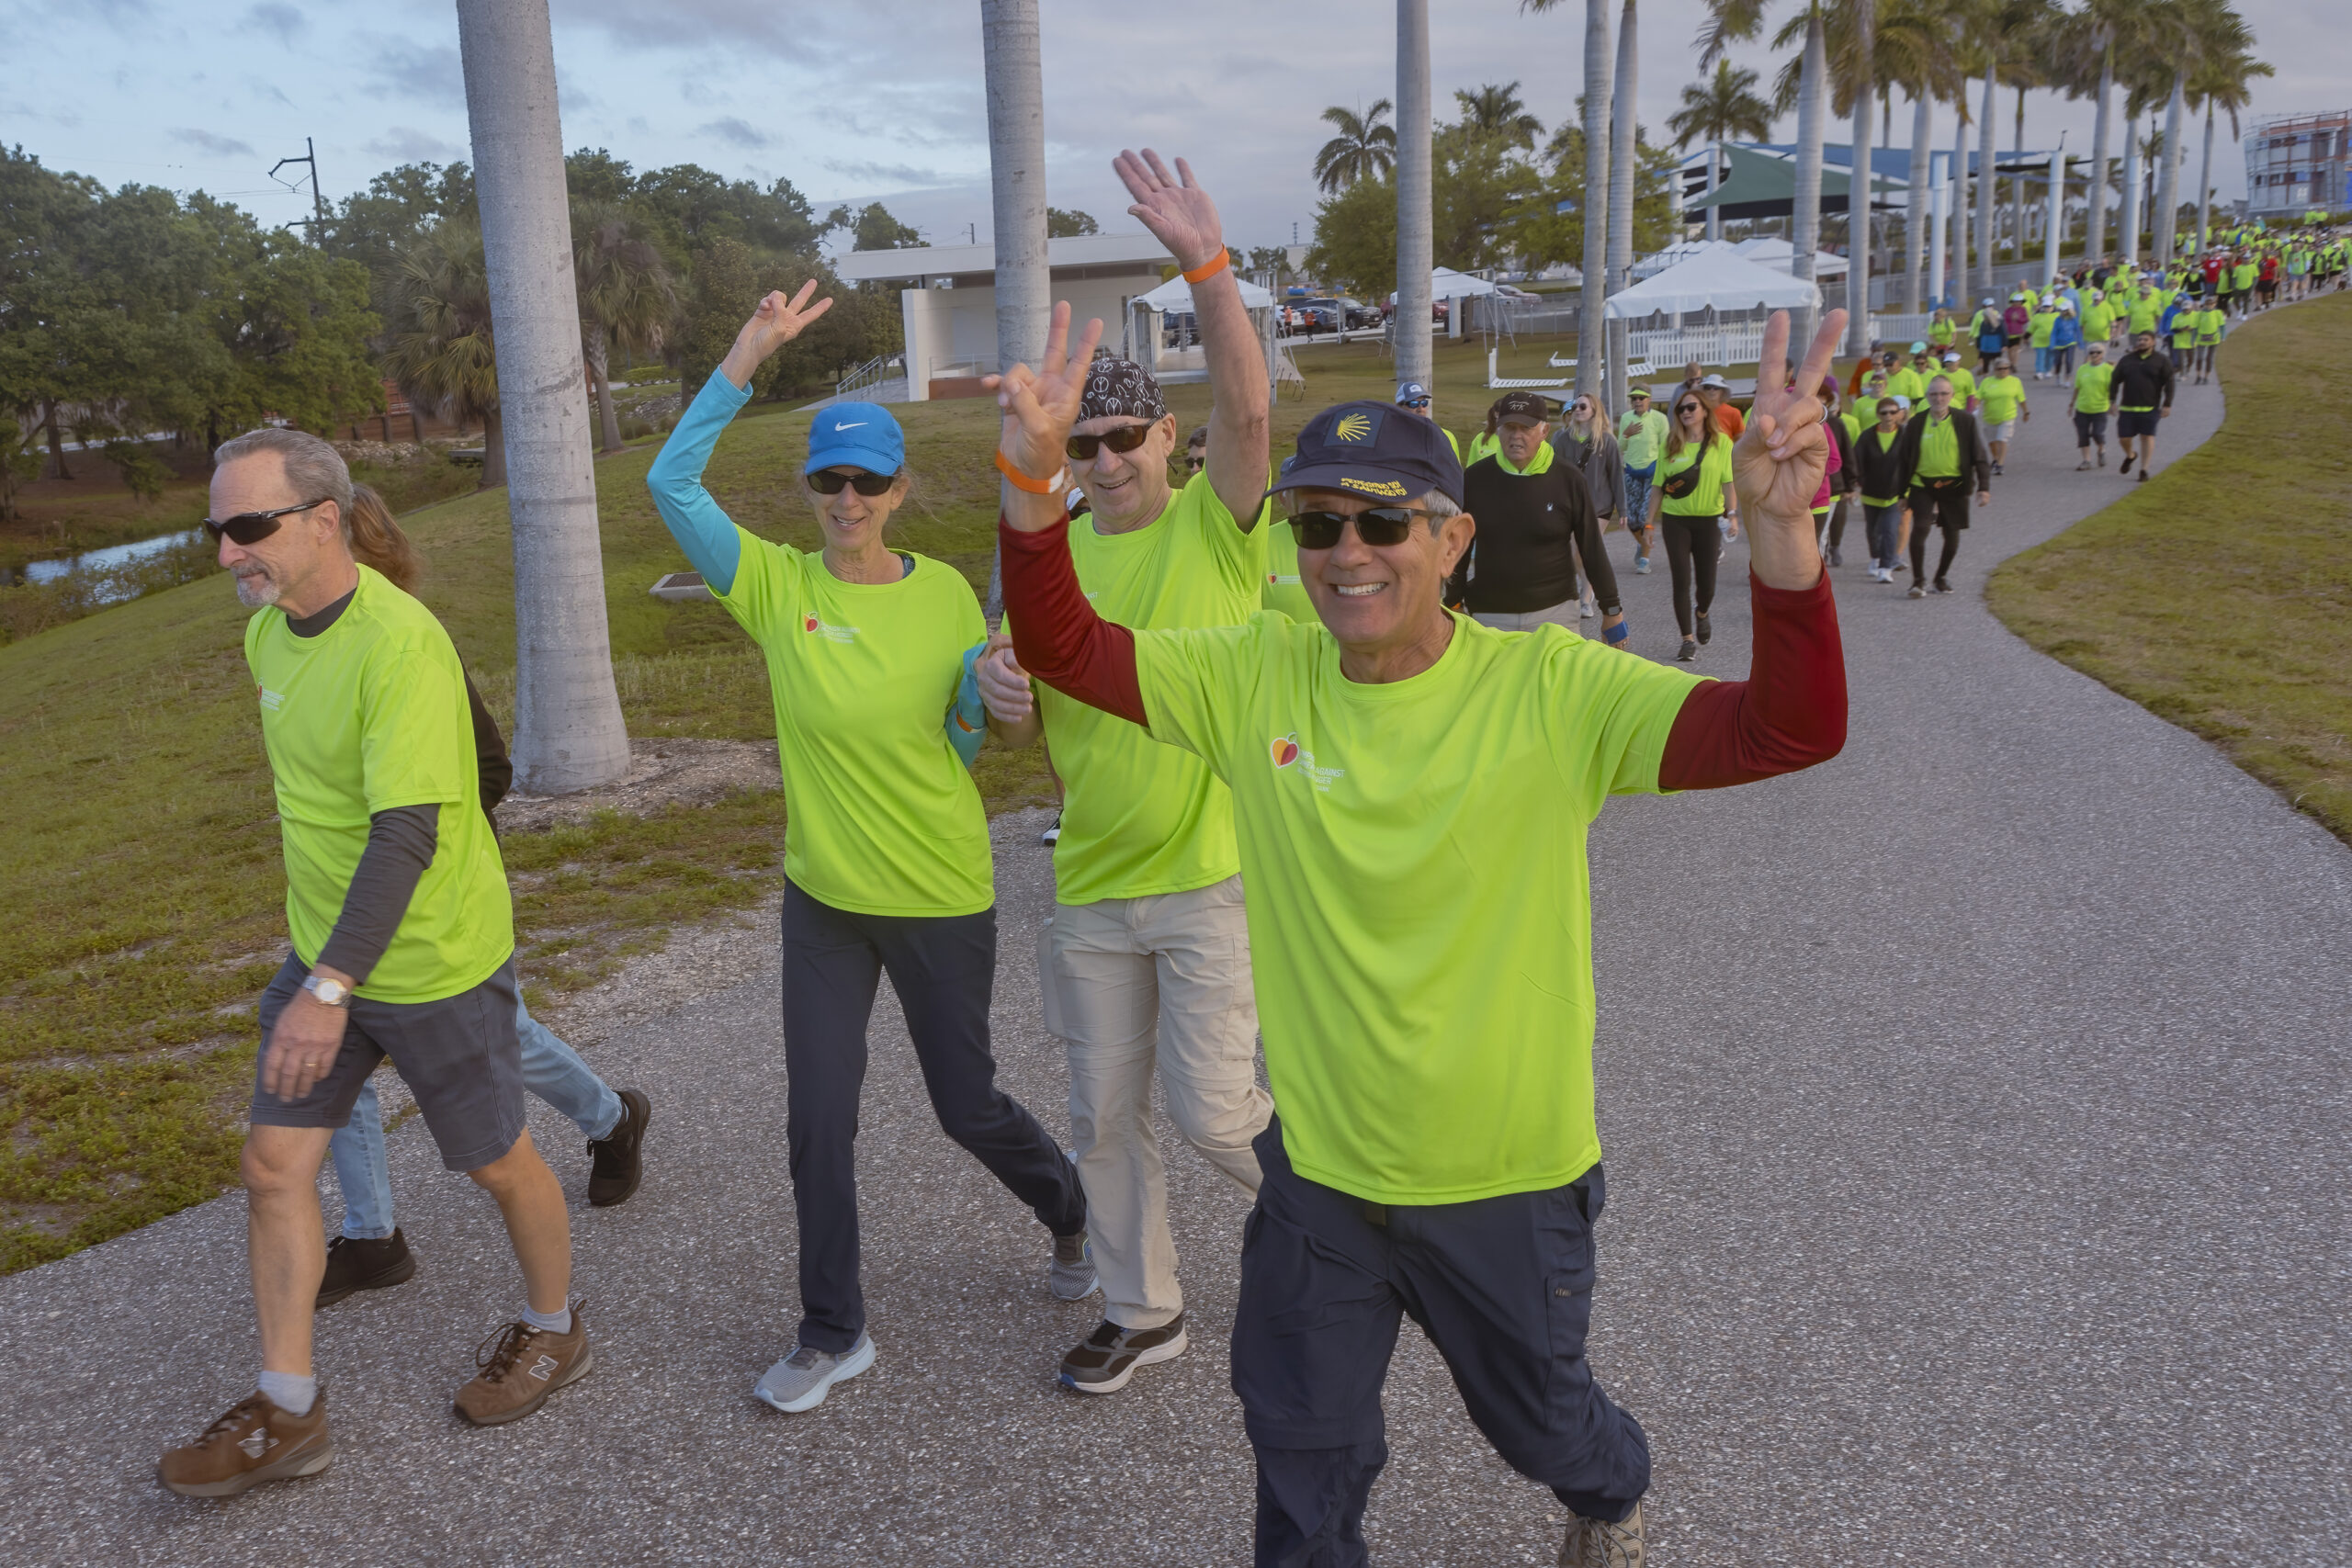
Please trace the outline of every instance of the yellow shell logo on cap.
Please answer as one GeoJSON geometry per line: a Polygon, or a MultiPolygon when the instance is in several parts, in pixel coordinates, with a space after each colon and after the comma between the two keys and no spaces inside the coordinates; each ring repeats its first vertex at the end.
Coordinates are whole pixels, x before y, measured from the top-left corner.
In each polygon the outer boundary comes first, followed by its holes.
{"type": "Polygon", "coordinates": [[[1353,413],[1342,417],[1334,427],[1334,439],[1343,442],[1362,441],[1369,436],[1372,423],[1368,416],[1362,413],[1353,413]]]}

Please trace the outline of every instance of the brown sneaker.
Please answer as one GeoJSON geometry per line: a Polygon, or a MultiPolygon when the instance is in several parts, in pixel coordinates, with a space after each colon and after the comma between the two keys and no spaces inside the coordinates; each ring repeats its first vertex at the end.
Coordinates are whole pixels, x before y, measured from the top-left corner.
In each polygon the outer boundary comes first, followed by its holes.
{"type": "Polygon", "coordinates": [[[327,1470],[334,1458],[326,1421],[322,1391],[304,1416],[289,1416],[256,1391],[216,1420],[194,1444],[168,1451],[158,1464],[159,1479],[167,1489],[185,1496],[215,1497],[234,1495],[264,1483],[314,1475],[327,1470]]]}
{"type": "Polygon", "coordinates": [[[1106,1319],[1087,1339],[1062,1359],[1057,1380],[1064,1388],[1085,1393],[1112,1393],[1126,1386],[1137,1367],[1160,1363],[1182,1354],[1189,1348],[1182,1314],[1162,1326],[1147,1329],[1128,1329],[1106,1319]]]}
{"type": "Polygon", "coordinates": [[[557,1390],[586,1375],[594,1366],[580,1304],[573,1305],[571,1330],[565,1334],[549,1333],[518,1320],[495,1332],[477,1349],[478,1374],[457,1393],[456,1410],[477,1427],[516,1421],[537,1410],[557,1390]]]}
{"type": "Polygon", "coordinates": [[[1558,1560],[1561,1568],[1645,1568],[1645,1537],[1642,1505],[1638,1503],[1624,1520],[1613,1523],[1572,1514],[1558,1560]]]}

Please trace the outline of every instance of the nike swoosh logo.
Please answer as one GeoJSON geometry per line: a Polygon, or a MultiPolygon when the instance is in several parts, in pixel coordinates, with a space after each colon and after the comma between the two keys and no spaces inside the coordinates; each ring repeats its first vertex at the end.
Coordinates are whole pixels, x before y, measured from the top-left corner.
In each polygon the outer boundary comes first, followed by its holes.
{"type": "Polygon", "coordinates": [[[835,432],[862,427],[868,422],[856,422],[848,423],[837,423],[833,428],[835,432]]]}

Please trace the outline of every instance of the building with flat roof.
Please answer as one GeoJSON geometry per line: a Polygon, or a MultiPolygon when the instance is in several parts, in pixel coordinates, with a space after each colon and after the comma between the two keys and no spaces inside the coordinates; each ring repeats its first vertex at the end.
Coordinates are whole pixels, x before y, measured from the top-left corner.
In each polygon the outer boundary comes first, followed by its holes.
{"type": "Polygon", "coordinates": [[[2335,211],[2352,208],[2352,109],[2267,118],[2250,121],[2242,140],[2246,159],[2248,216],[2276,220],[2298,219],[2315,207],[2335,211]]]}
{"type": "MultiPolygon", "coordinates": [[[[980,244],[849,252],[835,258],[835,272],[847,283],[903,281],[900,292],[908,400],[976,394],[978,378],[996,370],[997,333],[993,245],[980,244]]],[[[1166,248],[1148,232],[1053,238],[1047,242],[1050,298],[1069,303],[1075,323],[1097,316],[1105,321],[1111,344],[1119,344],[1129,300],[1157,288],[1175,264],[1166,248]]]]}

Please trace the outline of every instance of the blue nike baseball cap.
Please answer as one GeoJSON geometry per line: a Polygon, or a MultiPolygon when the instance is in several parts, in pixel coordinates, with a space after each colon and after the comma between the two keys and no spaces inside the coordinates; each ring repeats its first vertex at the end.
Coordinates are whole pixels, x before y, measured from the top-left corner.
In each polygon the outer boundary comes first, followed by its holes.
{"type": "Polygon", "coordinates": [[[1463,495],[1463,470],[1442,429],[1430,421],[1369,400],[1341,403],[1319,412],[1300,432],[1294,455],[1284,460],[1272,491],[1275,492],[1306,489],[1342,491],[1386,502],[1408,502],[1435,490],[1460,506],[1463,495]]]}
{"type": "Polygon", "coordinates": [[[898,421],[881,406],[866,402],[844,402],[817,411],[810,428],[808,455],[803,476],[837,466],[855,467],[876,474],[894,475],[904,467],[904,436],[898,421]]]}

